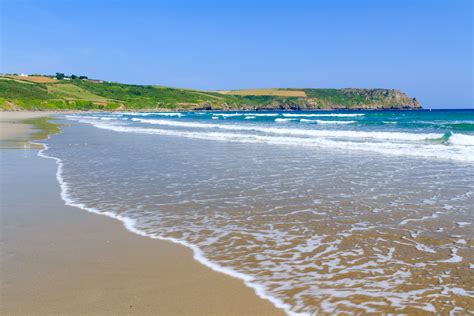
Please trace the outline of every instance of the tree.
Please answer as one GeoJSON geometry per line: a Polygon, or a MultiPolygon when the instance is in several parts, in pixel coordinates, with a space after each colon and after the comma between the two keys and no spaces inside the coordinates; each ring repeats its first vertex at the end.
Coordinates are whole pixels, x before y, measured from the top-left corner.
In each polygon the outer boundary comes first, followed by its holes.
{"type": "Polygon", "coordinates": [[[56,79],[60,80],[65,78],[65,77],[64,73],[56,73],[56,79]]]}
{"type": "Polygon", "coordinates": [[[72,79],[76,79],[79,77],[73,74],[69,77],[72,79]]]}
{"type": "Polygon", "coordinates": [[[88,77],[83,75],[79,76],[79,79],[84,80],[84,79],[88,79],[88,77]]]}

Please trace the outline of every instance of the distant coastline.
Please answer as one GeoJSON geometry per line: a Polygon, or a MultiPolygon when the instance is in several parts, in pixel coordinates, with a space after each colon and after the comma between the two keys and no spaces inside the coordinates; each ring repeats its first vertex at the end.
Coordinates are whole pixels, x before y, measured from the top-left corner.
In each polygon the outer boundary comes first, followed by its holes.
{"type": "Polygon", "coordinates": [[[194,111],[199,110],[228,111],[243,110],[254,111],[277,110],[411,110],[422,109],[421,105],[416,98],[410,97],[402,91],[391,89],[373,89],[347,88],[343,89],[285,88],[207,91],[146,85],[132,85],[93,79],[83,76],[58,74],[54,76],[40,75],[11,75],[0,75],[0,110],[15,111],[22,110],[39,111],[43,110],[64,111],[138,111],[142,112],[163,111],[194,111]]]}

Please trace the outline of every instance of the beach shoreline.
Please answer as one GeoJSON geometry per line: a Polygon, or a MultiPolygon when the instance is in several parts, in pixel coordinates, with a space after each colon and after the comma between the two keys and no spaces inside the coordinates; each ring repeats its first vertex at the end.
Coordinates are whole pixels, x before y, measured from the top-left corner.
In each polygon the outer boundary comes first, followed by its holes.
{"type": "MultiPolygon", "coordinates": [[[[35,148],[23,150],[2,150],[2,199],[1,312],[5,314],[125,314],[135,313],[139,314],[226,315],[273,315],[284,314],[270,303],[257,297],[252,289],[245,286],[242,281],[214,271],[195,261],[191,250],[166,241],[156,240],[130,233],[116,221],[65,205],[60,196],[60,189],[55,176],[58,167],[53,160],[39,157],[35,148]]],[[[1,118],[2,140],[13,139],[27,139],[34,129],[19,122],[24,119],[55,114],[57,112],[15,112],[7,117],[3,111],[1,118]]]]}
{"type": "Polygon", "coordinates": [[[34,136],[34,133],[39,131],[32,123],[28,123],[28,120],[32,120],[45,118],[49,118],[53,115],[59,113],[52,111],[2,111],[0,114],[0,149],[36,148],[37,149],[42,148],[42,146],[36,146],[30,143],[34,136]]]}

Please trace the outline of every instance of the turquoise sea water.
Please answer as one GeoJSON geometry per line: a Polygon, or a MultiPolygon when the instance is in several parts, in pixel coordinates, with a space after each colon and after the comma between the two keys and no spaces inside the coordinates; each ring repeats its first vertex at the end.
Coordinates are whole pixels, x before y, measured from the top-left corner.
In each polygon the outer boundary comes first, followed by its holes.
{"type": "MultiPolygon", "coordinates": [[[[257,123],[280,123],[284,122],[316,124],[317,125],[337,125],[339,124],[350,125],[349,129],[388,130],[404,130],[418,132],[459,132],[463,131],[472,134],[474,133],[474,110],[462,109],[464,110],[451,110],[387,111],[302,111],[288,112],[284,111],[246,112],[170,112],[152,113],[148,114],[142,113],[133,113],[127,117],[140,116],[145,116],[149,119],[156,118],[184,118],[191,120],[205,121],[211,119],[217,119],[237,122],[246,120],[257,123]]],[[[126,118],[127,115],[120,115],[126,118]]]]}
{"type": "Polygon", "coordinates": [[[290,314],[413,313],[465,314],[474,312],[474,110],[444,110],[437,111],[205,112],[115,113],[86,113],[64,116],[63,132],[44,142],[49,146],[42,154],[56,159],[60,166],[58,177],[65,201],[74,206],[121,220],[130,231],[153,238],[170,240],[192,248],[196,259],[213,269],[241,279],[259,295],[290,314]]]}
{"type": "Polygon", "coordinates": [[[422,157],[434,159],[448,159],[466,162],[474,162],[474,110],[436,110],[432,111],[338,111],[318,112],[314,111],[292,112],[179,112],[103,114],[96,116],[82,116],[83,119],[92,119],[110,122],[101,127],[133,132],[133,128],[143,132],[165,135],[176,134],[185,137],[224,141],[267,143],[276,145],[340,149],[354,152],[367,151],[390,155],[422,157]]]}

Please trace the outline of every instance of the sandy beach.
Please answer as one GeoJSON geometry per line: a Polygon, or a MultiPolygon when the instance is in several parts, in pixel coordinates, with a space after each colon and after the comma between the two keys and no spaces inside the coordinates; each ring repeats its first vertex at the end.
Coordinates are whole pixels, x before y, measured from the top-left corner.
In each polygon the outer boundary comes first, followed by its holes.
{"type": "MultiPolygon", "coordinates": [[[[57,167],[54,160],[38,157],[36,149],[1,150],[1,290],[0,315],[55,314],[132,314],[189,315],[282,315],[270,302],[258,298],[252,289],[246,287],[241,281],[211,270],[193,260],[191,250],[168,242],[149,239],[129,232],[118,221],[64,205],[60,197],[60,189],[55,176],[57,167]]],[[[23,119],[54,114],[45,112],[0,113],[1,141],[27,139],[27,134],[33,132],[32,128],[18,122],[23,119]]]]}
{"type": "Polygon", "coordinates": [[[35,131],[31,125],[22,123],[23,120],[30,119],[39,118],[53,115],[58,112],[49,111],[27,112],[18,112],[20,111],[10,112],[6,111],[4,112],[0,112],[0,148],[21,148],[32,147],[28,142],[28,136],[32,134],[35,131]]]}

